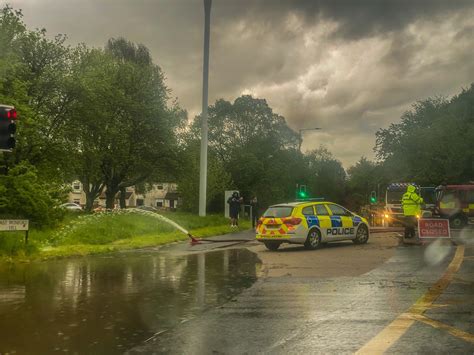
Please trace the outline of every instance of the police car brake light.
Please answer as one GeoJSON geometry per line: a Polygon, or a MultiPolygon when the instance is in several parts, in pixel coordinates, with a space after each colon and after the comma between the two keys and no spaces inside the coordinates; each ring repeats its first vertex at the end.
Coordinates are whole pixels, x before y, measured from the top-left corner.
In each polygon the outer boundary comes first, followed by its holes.
{"type": "Polygon", "coordinates": [[[302,220],[301,218],[294,217],[291,217],[283,219],[283,223],[287,225],[296,225],[300,224],[302,220]]]}

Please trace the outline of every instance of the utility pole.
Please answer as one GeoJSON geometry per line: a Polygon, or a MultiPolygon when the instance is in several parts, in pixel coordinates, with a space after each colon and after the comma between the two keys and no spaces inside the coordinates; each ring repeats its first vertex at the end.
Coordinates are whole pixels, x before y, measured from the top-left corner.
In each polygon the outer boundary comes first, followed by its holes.
{"type": "Polygon", "coordinates": [[[201,143],[200,166],[200,178],[199,201],[199,216],[203,217],[206,216],[206,206],[207,184],[207,157],[208,135],[208,89],[209,55],[210,31],[210,16],[212,0],[204,0],[205,23],[204,30],[204,44],[203,67],[203,79],[202,102],[202,110],[201,143]]]}
{"type": "Polygon", "coordinates": [[[299,131],[299,145],[298,149],[301,153],[301,149],[303,138],[303,132],[307,131],[316,130],[321,130],[321,128],[317,127],[313,128],[309,128],[301,129],[299,131]]]}

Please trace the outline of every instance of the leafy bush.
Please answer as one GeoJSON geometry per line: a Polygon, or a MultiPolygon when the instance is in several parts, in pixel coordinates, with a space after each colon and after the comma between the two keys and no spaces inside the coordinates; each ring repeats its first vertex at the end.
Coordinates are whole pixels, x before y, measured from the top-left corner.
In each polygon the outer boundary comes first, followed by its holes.
{"type": "Polygon", "coordinates": [[[64,211],[58,207],[62,189],[44,181],[39,181],[36,169],[27,163],[23,162],[8,171],[8,175],[0,176],[0,217],[7,218],[20,218],[29,219],[32,225],[37,227],[52,226],[64,217],[64,211]]]}

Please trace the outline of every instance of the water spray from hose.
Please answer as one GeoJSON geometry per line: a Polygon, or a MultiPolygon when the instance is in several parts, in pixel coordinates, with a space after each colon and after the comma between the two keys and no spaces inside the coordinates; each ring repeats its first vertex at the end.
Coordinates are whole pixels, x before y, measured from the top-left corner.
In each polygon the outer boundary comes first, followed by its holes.
{"type": "Polygon", "coordinates": [[[172,220],[164,216],[154,212],[139,209],[135,208],[131,208],[130,211],[150,216],[154,218],[159,219],[173,226],[185,234],[189,235],[191,233],[184,228],[172,220]]]}
{"type": "Polygon", "coordinates": [[[130,208],[129,211],[149,216],[163,221],[173,226],[180,231],[187,235],[190,239],[191,246],[192,245],[198,244],[202,242],[211,242],[215,243],[222,242],[242,242],[245,240],[240,239],[236,239],[216,240],[210,239],[198,238],[194,236],[187,230],[177,223],[170,219],[164,216],[154,212],[150,211],[143,210],[136,208],[130,208]]]}

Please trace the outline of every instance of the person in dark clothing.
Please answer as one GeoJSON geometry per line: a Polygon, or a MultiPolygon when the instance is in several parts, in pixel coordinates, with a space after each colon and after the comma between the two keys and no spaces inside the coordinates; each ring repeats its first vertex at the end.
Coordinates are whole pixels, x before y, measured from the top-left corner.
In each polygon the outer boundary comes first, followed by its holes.
{"type": "Polygon", "coordinates": [[[259,206],[258,200],[256,196],[254,196],[250,203],[252,210],[252,228],[255,229],[257,222],[260,217],[259,206]]]}
{"type": "Polygon", "coordinates": [[[240,207],[243,199],[240,197],[238,192],[234,192],[227,202],[229,205],[229,215],[231,219],[231,227],[238,227],[238,218],[240,210],[240,207]]]}

